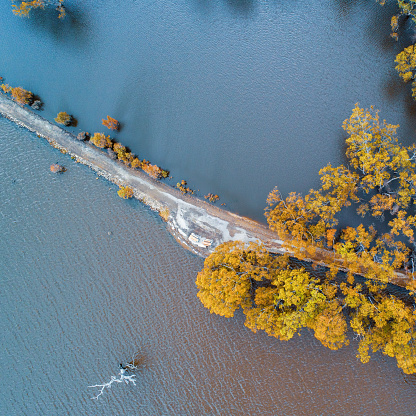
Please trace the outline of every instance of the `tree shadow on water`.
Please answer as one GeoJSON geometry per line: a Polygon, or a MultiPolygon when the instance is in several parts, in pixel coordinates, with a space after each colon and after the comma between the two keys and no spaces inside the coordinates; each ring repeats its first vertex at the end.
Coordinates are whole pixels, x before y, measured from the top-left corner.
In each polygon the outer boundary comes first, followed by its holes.
{"type": "MultiPolygon", "coordinates": [[[[216,2],[218,4],[225,4],[230,12],[238,16],[246,18],[251,16],[254,13],[256,0],[221,0],[216,2]]],[[[205,13],[212,10],[213,7],[215,7],[213,0],[194,0],[198,8],[201,11],[205,13]]]]}
{"type": "Polygon", "coordinates": [[[361,0],[334,0],[334,3],[338,13],[340,16],[345,17],[351,14],[353,8],[357,6],[360,1],[361,0]]]}
{"type": "Polygon", "coordinates": [[[77,45],[85,43],[88,38],[88,23],[84,13],[79,8],[71,6],[65,7],[66,15],[63,19],[58,19],[58,12],[53,8],[49,8],[32,10],[28,23],[34,31],[42,31],[59,41],[65,41],[73,43],[77,45]]]}
{"type": "MultiPolygon", "coordinates": [[[[399,105],[404,102],[403,113],[403,120],[405,121],[399,130],[400,141],[408,145],[413,142],[416,134],[416,101],[412,98],[411,83],[406,83],[399,77],[397,73],[393,73],[384,81],[383,92],[392,106],[399,105]]],[[[392,124],[396,124],[398,120],[388,120],[386,121],[392,124]]]]}
{"type": "Polygon", "coordinates": [[[234,12],[242,16],[248,17],[250,15],[254,12],[255,4],[254,5],[255,0],[226,0],[226,2],[229,8],[234,12]]]}

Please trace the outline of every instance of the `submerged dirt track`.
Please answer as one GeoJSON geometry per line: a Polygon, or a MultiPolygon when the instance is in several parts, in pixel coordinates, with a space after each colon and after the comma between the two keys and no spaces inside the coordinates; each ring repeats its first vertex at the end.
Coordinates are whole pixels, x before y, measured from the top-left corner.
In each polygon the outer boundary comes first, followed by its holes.
{"type": "Polygon", "coordinates": [[[264,243],[270,252],[283,253],[281,242],[276,234],[264,225],[247,218],[242,217],[207,203],[192,196],[184,195],[178,190],[152,178],[143,172],[129,168],[120,161],[112,160],[106,153],[88,142],[78,141],[74,135],[55,125],[29,109],[22,107],[4,95],[0,93],[0,113],[6,118],[46,139],[55,147],[73,156],[77,161],[86,165],[110,181],[118,185],[127,185],[133,188],[135,197],[153,209],[159,211],[167,207],[169,211],[168,229],[180,244],[195,253],[203,257],[207,256],[220,244],[227,241],[239,240],[245,242],[258,241],[264,243]],[[208,248],[201,247],[191,242],[188,238],[191,232],[213,241],[212,245],[208,248]]]}
{"type": "MultiPolygon", "coordinates": [[[[152,178],[145,173],[128,167],[120,161],[113,160],[103,151],[88,142],[78,141],[74,135],[55,125],[29,109],[22,107],[4,95],[0,93],[0,114],[19,125],[46,139],[54,147],[72,156],[80,163],[87,165],[101,176],[118,185],[129,186],[134,189],[134,196],[152,209],[158,211],[169,209],[168,229],[178,242],[185,248],[202,257],[207,257],[219,245],[227,241],[262,242],[270,252],[283,254],[286,250],[282,246],[283,242],[279,240],[277,234],[264,225],[248,218],[237,215],[207,203],[192,196],[182,194],[180,191],[152,178]],[[194,243],[188,239],[191,233],[212,240],[212,245],[207,248],[194,243]]],[[[413,277],[397,271],[395,280],[390,282],[404,287],[413,277]]],[[[319,254],[313,260],[324,265],[323,258],[319,254]]]]}

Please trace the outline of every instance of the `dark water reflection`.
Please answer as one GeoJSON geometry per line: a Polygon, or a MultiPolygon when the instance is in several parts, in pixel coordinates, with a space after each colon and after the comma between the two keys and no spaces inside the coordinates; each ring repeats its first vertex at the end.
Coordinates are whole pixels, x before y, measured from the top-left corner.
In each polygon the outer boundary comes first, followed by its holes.
{"type": "Polygon", "coordinates": [[[139,155],[171,170],[174,177],[172,183],[185,178],[192,189],[200,189],[200,194],[217,193],[231,210],[261,220],[267,194],[276,185],[285,193],[292,190],[305,191],[318,185],[318,169],[330,162],[334,165],[343,161],[343,132],[340,126],[358,100],[362,106],[375,105],[390,123],[401,123],[400,136],[405,143],[412,143],[416,126],[415,105],[394,70],[394,56],[408,39],[405,35],[398,44],[389,38],[393,1],[382,7],[374,1],[326,0],[312,5],[298,1],[220,0],[186,0],[143,2],[83,1],[67,0],[68,18],[62,22],[52,17],[56,12],[37,13],[30,19],[18,19],[11,14],[9,1],[0,4],[1,31],[0,54],[2,61],[1,73],[11,85],[21,85],[40,95],[45,102],[44,115],[51,119],[60,111],[72,113],[80,122],[73,130],[102,131],[101,120],[108,114],[119,119],[124,128],[116,137],[139,155]]]}
{"type": "Polygon", "coordinates": [[[228,319],[211,315],[199,304],[194,283],[196,272],[202,267],[202,260],[183,250],[166,231],[159,217],[136,202],[120,200],[113,186],[50,147],[45,142],[0,118],[0,138],[2,145],[0,179],[1,278],[0,282],[1,390],[0,415],[79,415],[245,415],[409,415],[414,413],[415,386],[414,377],[404,377],[392,360],[378,354],[366,365],[358,363],[355,357],[356,342],[351,339],[351,346],[337,352],[325,349],[309,334],[288,342],[279,342],[262,334],[253,334],[243,326],[243,315],[228,319]],[[141,360],[137,386],[116,385],[96,402],[90,399],[93,393],[87,386],[106,381],[117,372],[118,362],[129,360],[137,351],[141,360]],[[50,174],[49,165],[56,162],[68,167],[64,175],[50,174]]]}

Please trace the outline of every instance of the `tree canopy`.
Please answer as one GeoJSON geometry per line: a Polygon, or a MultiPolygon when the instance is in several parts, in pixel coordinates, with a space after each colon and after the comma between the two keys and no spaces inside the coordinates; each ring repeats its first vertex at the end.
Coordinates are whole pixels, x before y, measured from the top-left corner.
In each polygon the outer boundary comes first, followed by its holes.
{"type": "Polygon", "coordinates": [[[358,340],[357,357],[363,362],[368,362],[371,352],[379,351],[397,360],[397,365],[406,373],[416,373],[416,314],[414,308],[384,292],[380,283],[367,281],[363,284],[357,284],[354,280],[337,283],[331,273],[317,277],[301,267],[292,265],[287,256],[274,256],[267,252],[263,246],[254,243],[228,242],[219,246],[205,261],[203,270],[198,274],[196,282],[199,300],[212,312],[225,317],[232,317],[237,309],[241,308],[246,318],[245,325],[254,332],[261,330],[280,340],[289,340],[297,334],[301,335],[303,329],[313,331],[315,337],[326,347],[335,350],[349,344],[347,333],[348,329],[352,330],[358,340]]]}
{"type": "Polygon", "coordinates": [[[325,262],[335,268],[344,267],[373,279],[378,279],[386,282],[393,277],[396,269],[405,267],[413,246],[416,217],[414,208],[416,180],[415,146],[404,147],[397,140],[397,125],[392,125],[380,120],[378,111],[361,109],[357,104],[353,110],[351,117],[344,121],[343,126],[348,135],[346,142],[346,156],[348,160],[348,166],[342,165],[334,168],[330,164],[320,170],[321,186],[319,190],[310,190],[306,197],[292,191],[285,199],[277,189],[269,194],[266,215],[270,228],[276,231],[286,247],[300,257],[323,255],[325,262]],[[372,225],[367,227],[361,224],[356,227],[338,228],[337,214],[352,205],[356,206],[356,212],[363,217],[369,214],[376,218],[388,218],[387,231],[379,231],[372,225]]]}
{"type": "Polygon", "coordinates": [[[395,270],[404,266],[413,277],[414,269],[414,235],[416,220],[416,146],[403,146],[397,139],[397,126],[380,119],[379,112],[373,108],[363,109],[357,104],[342,126],[346,133],[346,152],[347,164],[334,167],[329,164],[320,170],[321,187],[317,190],[312,189],[304,196],[293,191],[286,198],[276,189],[269,194],[266,215],[270,228],[276,231],[286,250],[301,259],[308,258],[326,263],[328,272],[316,275],[290,262],[287,256],[273,256],[262,245],[231,242],[222,244],[206,259],[203,270],[197,275],[198,298],[211,312],[226,317],[232,317],[237,309],[242,309],[246,317],[245,325],[253,331],[263,330],[269,335],[281,340],[288,340],[305,329],[311,330],[324,346],[336,350],[349,343],[347,336],[348,329],[353,331],[358,342],[356,355],[363,362],[368,362],[371,352],[380,352],[396,359],[398,365],[405,373],[416,373],[416,314],[414,304],[415,279],[410,279],[408,287],[414,305],[407,304],[386,292],[387,282],[395,277],[395,270]],[[359,216],[387,220],[382,227],[364,225],[340,227],[338,217],[343,210],[354,208],[359,216]],[[340,269],[348,269],[342,281],[337,274],[340,269]],[[359,284],[355,274],[359,274],[365,278],[359,284]]]}

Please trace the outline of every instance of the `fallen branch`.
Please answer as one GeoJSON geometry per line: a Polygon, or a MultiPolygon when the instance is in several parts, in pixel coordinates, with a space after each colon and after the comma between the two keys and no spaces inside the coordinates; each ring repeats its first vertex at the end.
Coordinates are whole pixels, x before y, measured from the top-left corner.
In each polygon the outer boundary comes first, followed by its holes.
{"type": "Polygon", "coordinates": [[[134,385],[136,385],[136,378],[135,380],[136,375],[134,374],[130,375],[126,375],[126,371],[138,368],[132,364],[128,364],[123,367],[120,363],[120,370],[119,374],[120,378],[112,375],[110,381],[104,384],[100,384],[89,386],[87,387],[92,388],[100,388],[99,392],[97,396],[90,398],[97,400],[104,392],[106,388],[111,388],[112,383],[122,383],[129,384],[130,382],[134,385]]]}

